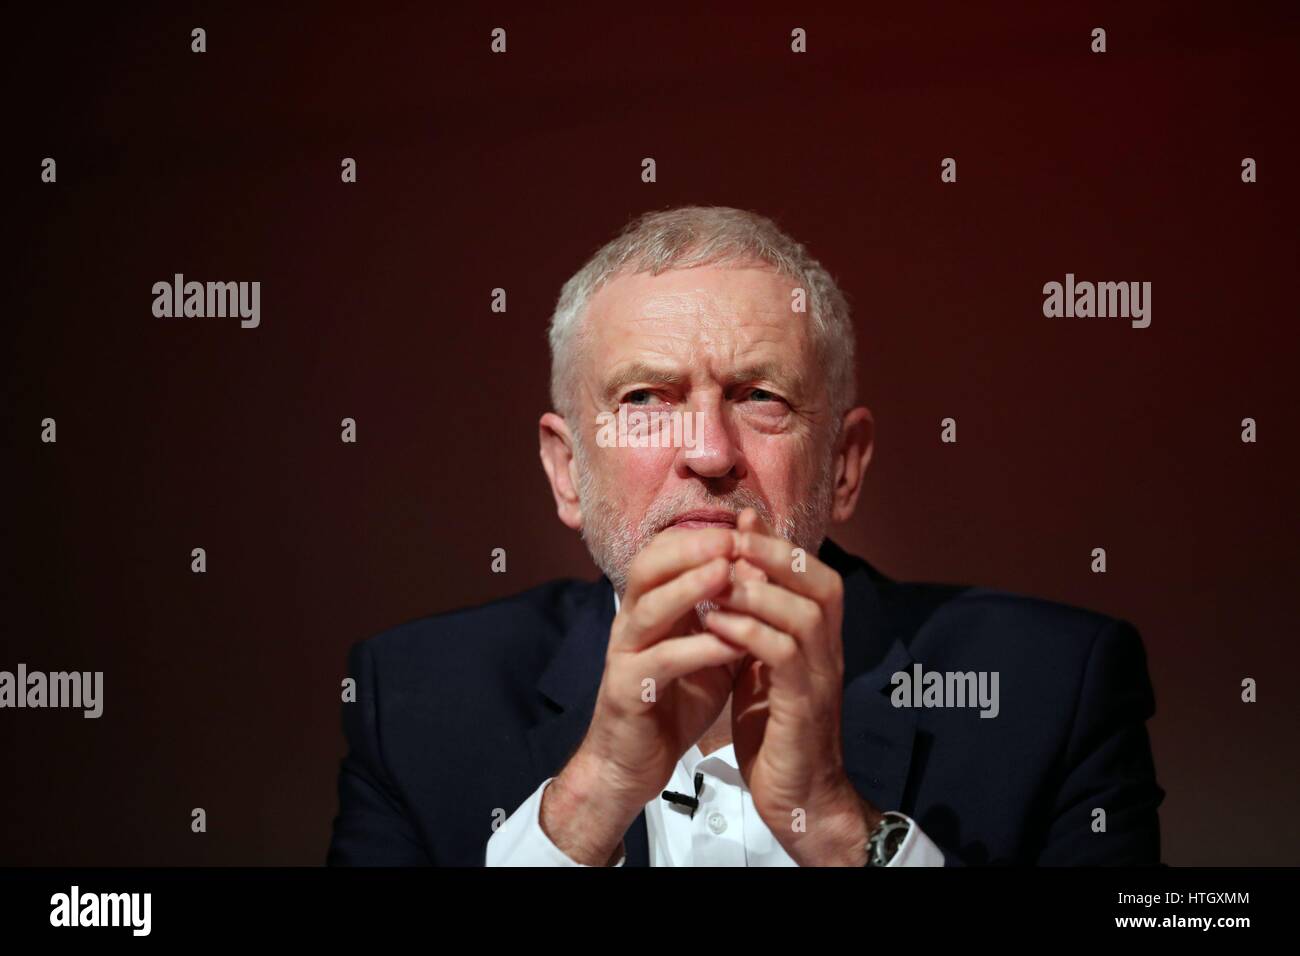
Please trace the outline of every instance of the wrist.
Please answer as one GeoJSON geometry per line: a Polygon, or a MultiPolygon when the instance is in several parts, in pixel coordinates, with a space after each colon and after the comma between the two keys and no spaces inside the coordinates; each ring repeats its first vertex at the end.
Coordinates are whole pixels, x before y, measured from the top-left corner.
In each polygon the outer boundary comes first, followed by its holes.
{"type": "Polygon", "coordinates": [[[868,864],[868,845],[871,834],[883,819],[883,813],[849,786],[841,791],[819,809],[810,811],[808,818],[808,833],[799,852],[791,854],[801,866],[841,866],[859,868],[868,864]]]}
{"type": "Polygon", "coordinates": [[[601,772],[601,765],[584,754],[576,754],[544,790],[539,815],[539,824],[546,835],[570,859],[588,866],[613,866],[622,856],[623,836],[640,811],[640,805],[629,806],[630,798],[622,794],[601,772]]]}

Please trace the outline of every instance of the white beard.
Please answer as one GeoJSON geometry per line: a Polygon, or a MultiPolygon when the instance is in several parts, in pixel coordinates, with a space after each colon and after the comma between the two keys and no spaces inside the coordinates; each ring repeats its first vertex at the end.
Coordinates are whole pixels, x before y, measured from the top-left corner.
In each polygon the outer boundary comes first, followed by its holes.
{"type": "MultiPolygon", "coordinates": [[[[624,520],[610,503],[588,463],[582,441],[575,439],[575,462],[578,475],[579,502],[583,518],[582,536],[595,563],[609,579],[620,596],[625,592],[629,567],[638,553],[678,515],[692,509],[717,508],[737,513],[750,506],[778,536],[814,555],[819,550],[829,524],[832,501],[832,459],[829,454],[810,491],[795,507],[790,515],[774,516],[764,500],[748,488],[738,487],[727,495],[715,496],[700,488],[682,490],[679,494],[655,502],[636,527],[624,520]]],[[[695,607],[700,618],[718,605],[706,600],[695,607]]]]}

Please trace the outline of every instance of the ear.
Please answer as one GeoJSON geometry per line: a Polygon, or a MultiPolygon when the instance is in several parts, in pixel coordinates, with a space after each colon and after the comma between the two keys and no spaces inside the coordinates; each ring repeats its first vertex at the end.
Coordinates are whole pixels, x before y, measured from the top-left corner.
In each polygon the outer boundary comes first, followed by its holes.
{"type": "Polygon", "coordinates": [[[874,420],[869,408],[859,406],[849,410],[844,416],[835,455],[832,519],[836,522],[846,522],[854,512],[874,446],[874,420]]]}
{"type": "Polygon", "coordinates": [[[582,517],[579,505],[576,463],[573,451],[573,437],[564,418],[553,412],[548,412],[539,419],[539,450],[542,463],[552,490],[560,520],[574,531],[582,528],[582,517]]]}

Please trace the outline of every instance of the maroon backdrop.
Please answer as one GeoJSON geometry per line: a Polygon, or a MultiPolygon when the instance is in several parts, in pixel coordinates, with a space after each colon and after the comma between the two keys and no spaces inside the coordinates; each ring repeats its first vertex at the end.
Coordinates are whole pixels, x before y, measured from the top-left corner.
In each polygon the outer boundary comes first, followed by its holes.
{"type": "Polygon", "coordinates": [[[329,838],[341,739],[339,688],[349,644],[412,617],[491,599],[557,576],[595,576],[582,543],[558,522],[536,455],[536,418],[547,408],[545,327],[560,284],[633,214],[684,203],[735,205],[771,215],[819,256],[851,297],[859,331],[861,394],[878,419],[878,444],[858,516],[834,537],[894,577],[978,583],[1092,607],[1134,621],[1145,638],[1159,709],[1151,725],[1168,863],[1297,863],[1296,548],[1296,69],[1300,29],[1295,6],[1118,3],[994,12],[913,3],[845,16],[787,7],[769,13],[450,12],[427,5],[223,9],[199,3],[93,13],[56,6],[10,24],[6,180],[21,247],[11,257],[5,322],[3,668],[104,670],[105,713],[0,710],[6,782],[0,790],[0,864],[322,863],[329,838]],[[1070,271],[1082,279],[1152,281],[1152,324],[1042,317],[1042,286],[1070,271]],[[151,285],[178,272],[200,280],[260,280],[262,323],[153,317],[151,285]],[[507,28],[508,54],[489,53],[489,30],[507,28]],[[959,443],[939,443],[939,421],[957,418],[959,443]],[[1091,548],[1107,548],[1109,572],[1090,573],[1091,548]],[[790,53],[792,28],[808,30],[808,54],[790,53]],[[358,183],[340,183],[342,157],[358,160],[358,183]],[[1242,678],[1259,680],[1258,703],[1240,702],[1242,678]],[[490,573],[494,547],[508,549],[508,574],[490,573]],[[942,158],[958,160],[958,183],[940,183],[942,158]],[[190,52],[190,28],[206,28],[208,52],[190,52]],[[342,417],[357,419],[357,444],[339,441],[342,417]],[[492,288],[508,290],[508,313],[489,311],[492,288]],[[190,832],[191,808],[206,808],[208,833],[190,832]],[[190,573],[193,547],[207,549],[208,573],[190,573]],[[1095,26],[1108,30],[1108,53],[1089,52],[1095,26]],[[1243,417],[1258,420],[1258,443],[1240,442],[1243,417]],[[40,443],[44,417],[57,419],[58,444],[40,443]],[[640,182],[642,158],[657,159],[658,183],[640,182]],[[57,159],[57,183],[39,182],[43,157],[57,159]],[[1259,182],[1240,181],[1245,156],[1258,160],[1259,182]]]}

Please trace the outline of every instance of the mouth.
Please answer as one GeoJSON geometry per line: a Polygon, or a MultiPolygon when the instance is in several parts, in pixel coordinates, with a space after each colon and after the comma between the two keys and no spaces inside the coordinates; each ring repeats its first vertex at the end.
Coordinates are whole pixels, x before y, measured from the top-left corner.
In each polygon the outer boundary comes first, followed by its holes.
{"type": "Polygon", "coordinates": [[[729,511],[717,509],[700,509],[686,512],[676,517],[667,527],[686,528],[711,528],[715,527],[730,528],[736,527],[736,514],[729,511]]]}

